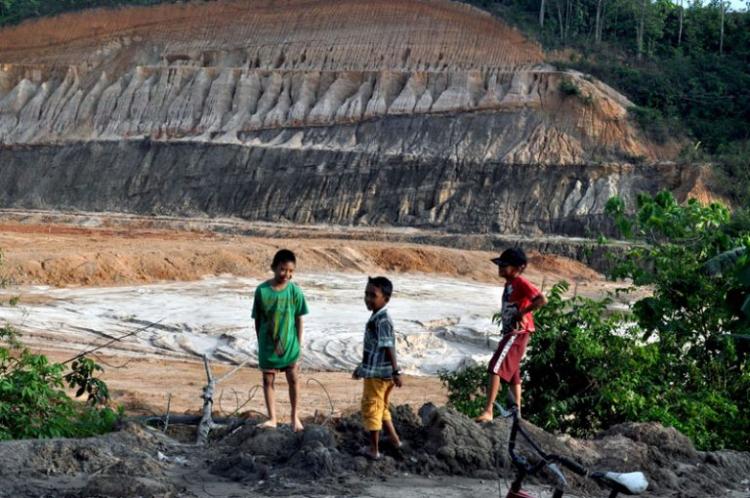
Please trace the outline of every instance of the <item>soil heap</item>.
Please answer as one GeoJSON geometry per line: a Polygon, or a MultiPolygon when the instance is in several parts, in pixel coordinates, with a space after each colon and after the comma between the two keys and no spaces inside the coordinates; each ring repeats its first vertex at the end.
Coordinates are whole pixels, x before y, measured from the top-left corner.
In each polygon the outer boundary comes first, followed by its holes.
{"type": "MultiPolygon", "coordinates": [[[[426,404],[416,414],[406,405],[394,409],[394,422],[407,447],[395,450],[384,443],[386,457],[376,463],[356,455],[366,436],[358,414],[338,419],[308,420],[305,432],[294,434],[286,425],[276,430],[261,429],[250,419],[215,432],[210,445],[204,448],[178,442],[155,430],[131,423],[118,432],[90,439],[14,441],[0,443],[0,477],[4,484],[0,496],[65,496],[69,497],[204,496],[208,493],[227,496],[241,492],[243,496],[318,495],[370,496],[367,489],[373,478],[403,479],[404,474],[431,476],[468,476],[492,481],[512,477],[507,457],[508,421],[503,419],[482,426],[449,408],[426,404]]],[[[548,451],[571,457],[594,469],[646,472],[650,483],[646,497],[747,496],[750,454],[732,451],[698,452],[682,434],[655,424],[628,424],[616,426],[590,441],[556,437],[524,422],[535,439],[548,451]]],[[[573,494],[606,495],[591,482],[568,475],[573,494]]]]}

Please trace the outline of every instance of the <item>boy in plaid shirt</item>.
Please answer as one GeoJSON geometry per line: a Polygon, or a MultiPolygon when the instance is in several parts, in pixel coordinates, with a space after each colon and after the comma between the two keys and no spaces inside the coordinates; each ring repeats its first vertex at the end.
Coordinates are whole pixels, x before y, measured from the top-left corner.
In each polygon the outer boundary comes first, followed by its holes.
{"type": "Polygon", "coordinates": [[[394,386],[402,387],[401,374],[397,364],[393,324],[386,309],[393,290],[392,282],[384,277],[369,278],[365,291],[365,304],[372,314],[365,327],[363,361],[353,372],[352,379],[364,378],[364,384],[361,408],[364,426],[369,432],[371,446],[361,448],[361,453],[371,459],[380,460],[379,443],[380,432],[384,425],[391,443],[398,448],[402,446],[392,422],[389,407],[389,396],[394,386]]]}

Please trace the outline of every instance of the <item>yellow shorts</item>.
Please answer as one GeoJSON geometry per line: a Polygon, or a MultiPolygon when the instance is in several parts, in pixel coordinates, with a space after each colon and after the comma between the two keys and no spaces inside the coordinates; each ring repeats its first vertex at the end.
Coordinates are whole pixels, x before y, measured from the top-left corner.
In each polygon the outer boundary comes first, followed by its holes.
{"type": "Polygon", "coordinates": [[[369,431],[377,431],[382,429],[382,422],[391,420],[389,408],[389,396],[394,386],[392,379],[369,378],[365,378],[361,406],[362,417],[365,428],[369,431]]]}

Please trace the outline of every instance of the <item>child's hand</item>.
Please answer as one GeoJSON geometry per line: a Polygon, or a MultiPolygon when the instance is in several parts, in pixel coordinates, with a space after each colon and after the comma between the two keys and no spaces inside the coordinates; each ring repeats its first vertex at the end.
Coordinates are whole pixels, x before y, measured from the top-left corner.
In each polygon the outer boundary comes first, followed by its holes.
{"type": "Polygon", "coordinates": [[[356,367],[352,373],[352,377],[350,377],[354,380],[358,380],[360,379],[359,372],[359,367],[356,367]]]}
{"type": "Polygon", "coordinates": [[[403,384],[400,374],[395,374],[393,377],[394,384],[398,387],[401,388],[403,384]]]}

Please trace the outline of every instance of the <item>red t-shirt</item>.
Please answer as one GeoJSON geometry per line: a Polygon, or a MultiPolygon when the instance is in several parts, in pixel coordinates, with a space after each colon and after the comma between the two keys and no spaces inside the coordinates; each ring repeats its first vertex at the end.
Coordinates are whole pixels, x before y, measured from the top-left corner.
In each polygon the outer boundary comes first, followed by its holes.
{"type": "Polygon", "coordinates": [[[513,331],[529,333],[534,332],[535,328],[532,313],[526,313],[518,323],[514,319],[516,312],[520,309],[527,308],[536,297],[540,295],[540,291],[526,279],[522,276],[518,276],[506,283],[504,289],[501,314],[502,318],[502,333],[506,334],[513,331]]]}

